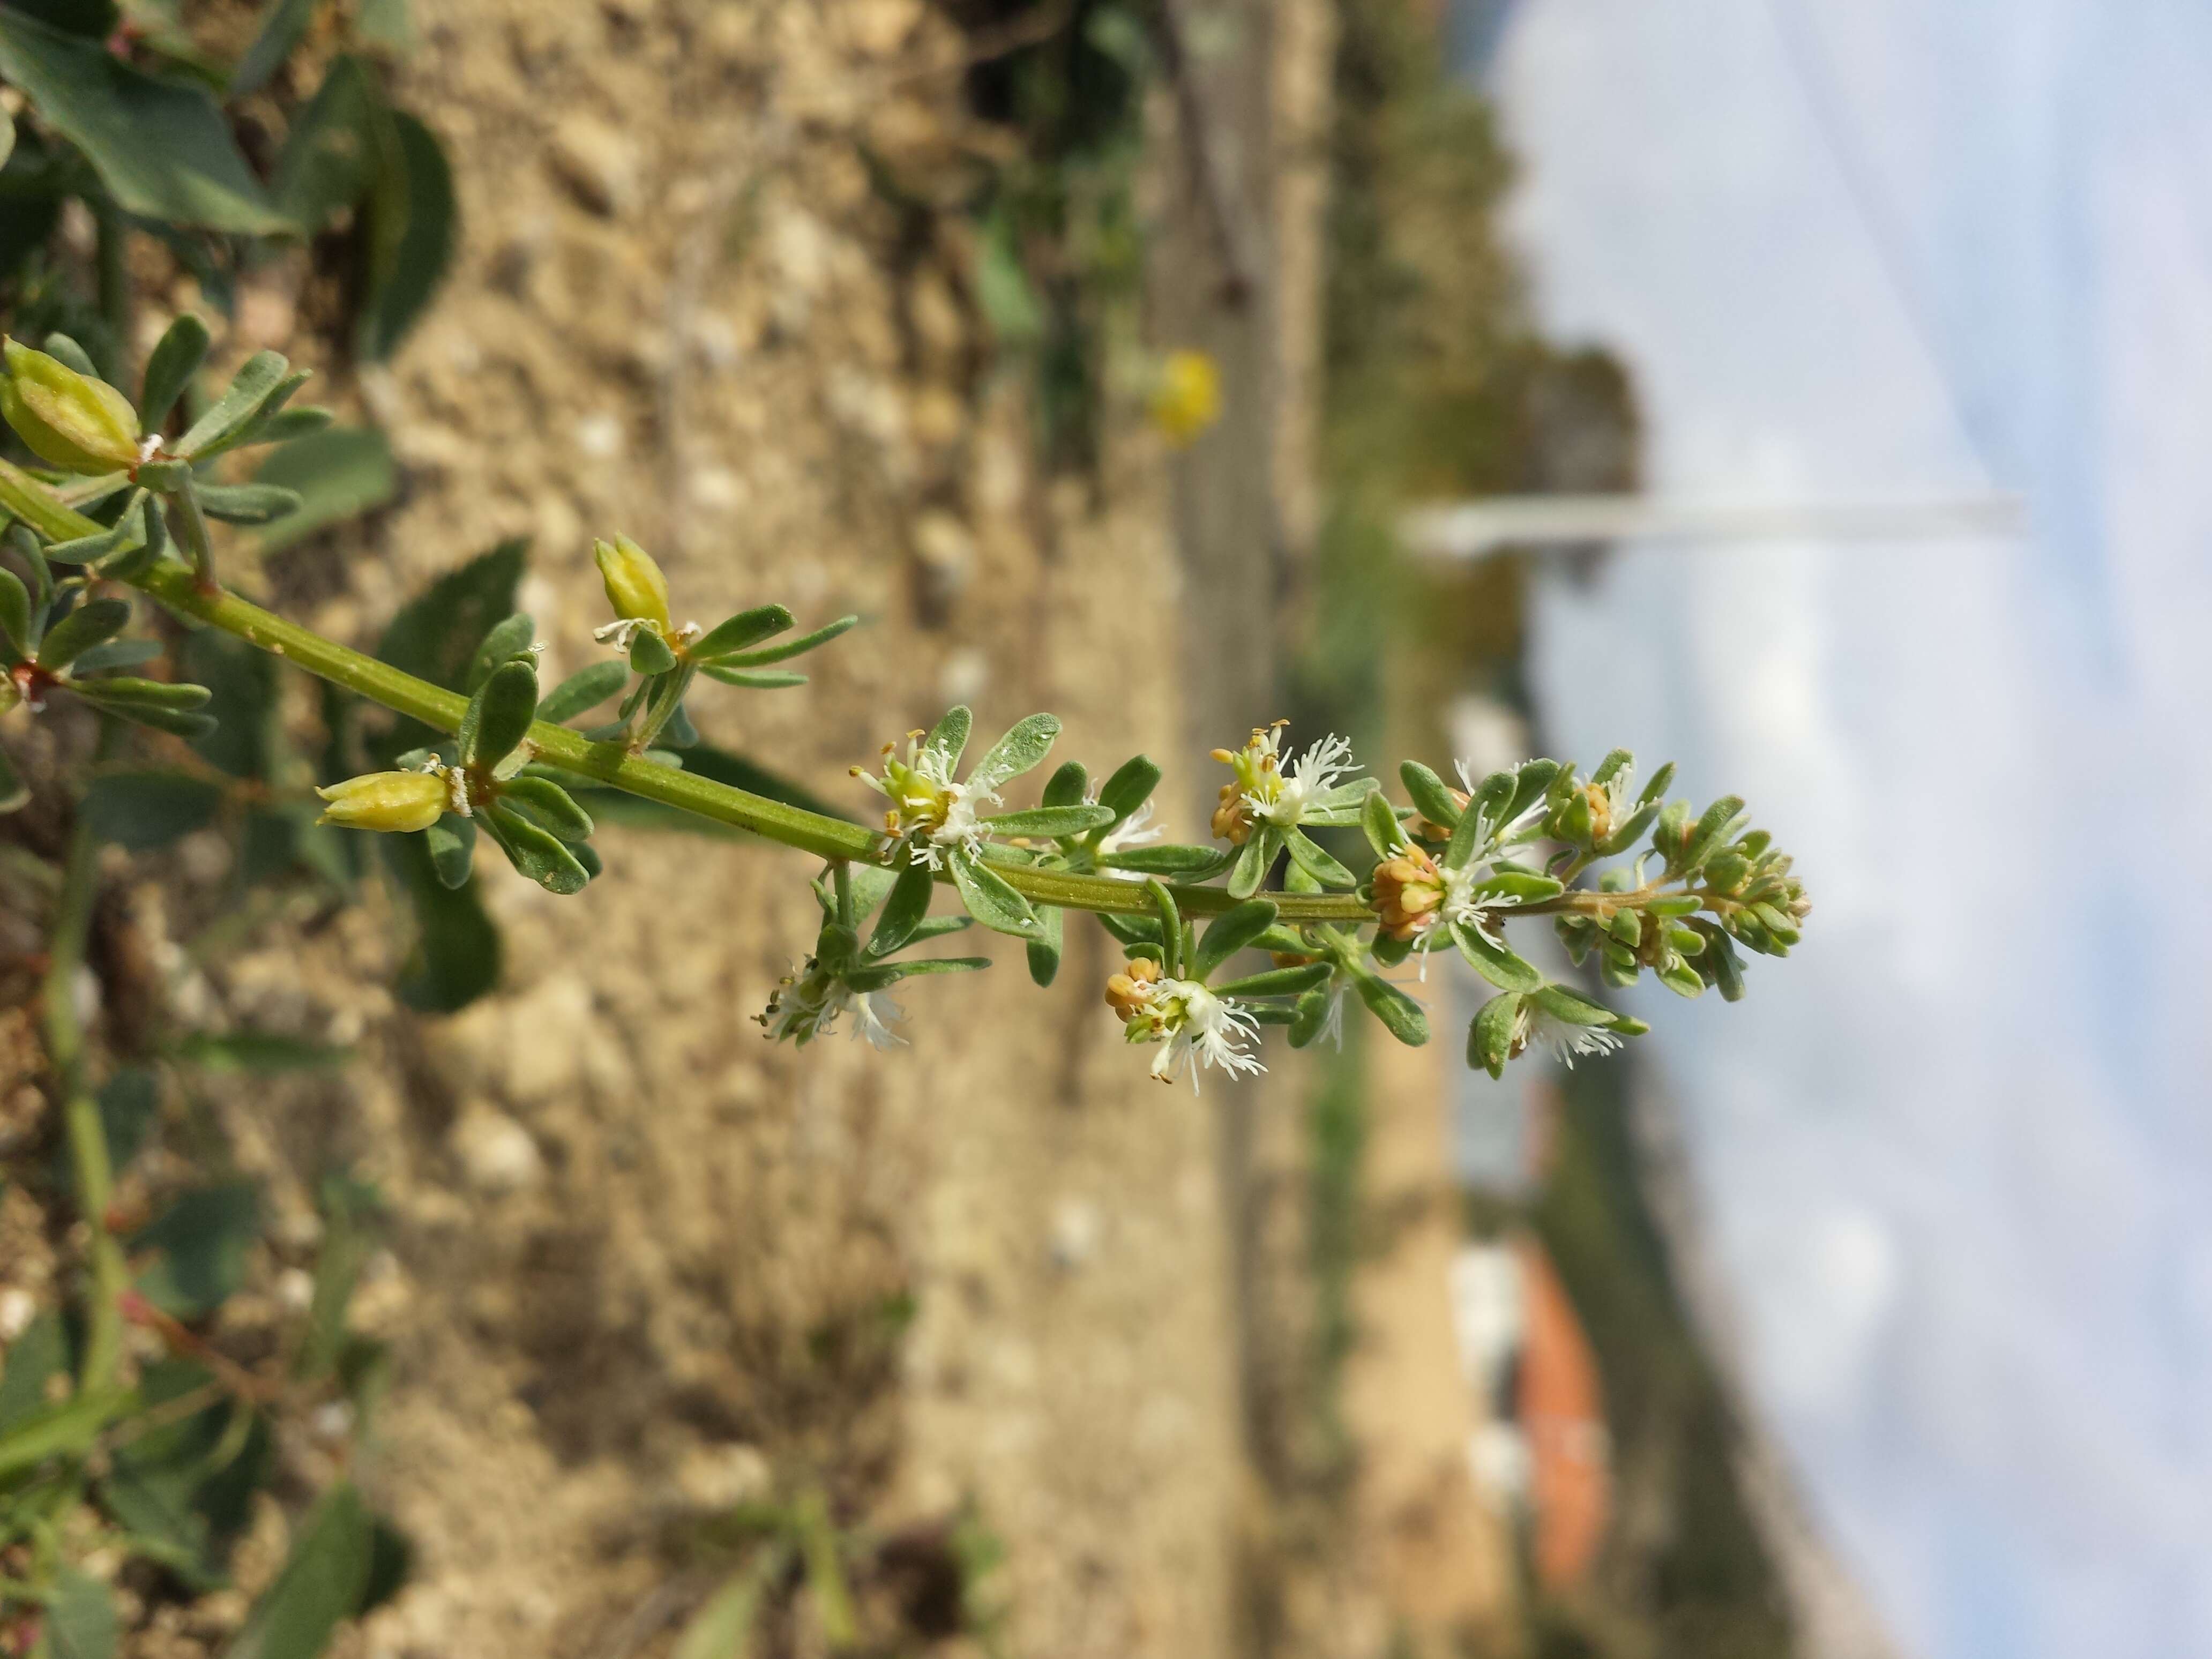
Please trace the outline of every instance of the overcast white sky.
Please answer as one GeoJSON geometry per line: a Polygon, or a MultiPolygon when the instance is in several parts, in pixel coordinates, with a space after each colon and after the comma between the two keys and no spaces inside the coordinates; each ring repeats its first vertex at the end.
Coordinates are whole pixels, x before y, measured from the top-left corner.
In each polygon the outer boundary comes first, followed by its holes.
{"type": "Polygon", "coordinates": [[[1828,1523],[1906,1650],[1930,1659],[2165,1659],[2212,1653],[2212,781],[2206,745],[2212,578],[2212,6],[2131,0],[1522,0],[1487,73],[1527,169],[1513,219],[1552,328],[1614,344],[1632,362],[1651,422],[1650,482],[1662,492],[1859,498],[2002,488],[2027,496],[2034,527],[2023,543],[1628,550],[1592,594],[1553,590],[1540,611],[1537,680],[1551,731],[1586,763],[1616,741],[1682,761],[1688,791],[1746,793],[1812,882],[1820,908],[1800,953],[1759,969],[1745,1004],[1665,1007],[1656,1042],[1691,1106],[1691,1136],[1752,1342],[1749,1371],[1828,1523]]]}

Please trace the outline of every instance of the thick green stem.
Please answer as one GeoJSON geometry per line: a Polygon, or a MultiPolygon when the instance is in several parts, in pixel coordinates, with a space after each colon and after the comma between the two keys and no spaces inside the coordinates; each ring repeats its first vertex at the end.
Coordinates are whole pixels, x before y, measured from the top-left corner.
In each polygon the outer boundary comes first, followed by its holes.
{"type": "MultiPolygon", "coordinates": [[[[86,1081],[83,1033],[77,1014],[75,989],[85,960],[96,889],[98,840],[82,815],[72,834],[54,915],[42,1001],[49,1054],[61,1091],[77,1204],[88,1233],[93,1284],[81,1382],[85,1391],[104,1390],[114,1382],[122,1350],[120,1298],[127,1283],[126,1263],[107,1223],[114,1182],[99,1107],[86,1081]]],[[[100,750],[103,758],[112,745],[113,722],[103,720],[100,750]]]]}
{"type": "MultiPolygon", "coordinates": [[[[827,859],[881,863],[886,845],[878,831],[817,814],[634,756],[620,743],[593,744],[570,728],[539,722],[525,739],[540,761],[634,793],[827,859]]],[[[166,562],[130,579],[134,585],[181,614],[224,631],[386,707],[448,732],[457,729],[467,700],[276,617],[225,591],[204,592],[185,567],[166,562]]],[[[1150,908],[1141,885],[1101,877],[995,865],[994,870],[1031,901],[1068,908],[1125,915],[1146,914],[1150,908]]],[[[1274,895],[1285,921],[1364,921],[1371,914],[1353,897],[1274,895]]],[[[1174,888],[1181,907],[1188,914],[1215,914],[1234,902],[1220,888],[1174,888]]]]}

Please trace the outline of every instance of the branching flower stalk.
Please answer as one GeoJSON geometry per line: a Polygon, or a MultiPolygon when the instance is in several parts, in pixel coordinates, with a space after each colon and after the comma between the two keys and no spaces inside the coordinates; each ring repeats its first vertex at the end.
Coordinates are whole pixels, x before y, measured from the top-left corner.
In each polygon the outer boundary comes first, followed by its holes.
{"type": "MultiPolygon", "coordinates": [[[[1452,788],[1419,762],[1400,767],[1409,805],[1395,806],[1336,736],[1288,750],[1280,722],[1214,756],[1232,769],[1211,825],[1218,845],[1158,844],[1146,821],[1160,769],[1138,756],[1096,786],[1079,762],[1059,766],[1032,806],[1007,805],[1006,790],[1046,761],[1060,723],[1045,713],[1019,721],[962,772],[973,720],[964,708],[884,751],[879,774],[852,769],[885,803],[880,830],[816,813],[684,770],[682,752],[698,741],[684,704],[700,679],[757,691],[803,682],[779,664],[835,640],[854,617],[790,638],[792,612],[769,604],[707,627],[675,622],[667,580],[646,550],[620,536],[593,548],[613,617],[598,636],[619,653],[541,693],[532,622],[518,615],[489,629],[459,692],[433,684],[263,611],[220,585],[207,519],[264,522],[297,505],[289,490],[217,482],[209,464],[227,452],[318,429],[327,412],[285,406],[301,380],[276,353],[258,353],[179,438],[161,429],[207,348],[205,329],[187,317],[155,349],[136,407],[58,335],[41,351],[9,341],[0,411],[50,472],[0,464],[0,507],[30,581],[0,567],[1,702],[40,704],[58,690],[119,718],[188,738],[208,729],[204,688],[118,674],[160,651],[123,636],[132,612],[111,590],[132,587],[189,622],[217,629],[453,738],[323,790],[326,824],[426,837],[433,868],[448,887],[466,882],[481,833],[521,872],[556,893],[577,893],[600,872],[591,820],[568,787],[602,784],[819,856],[827,866],[814,889],[823,919],[812,950],[760,1017],[769,1036],[802,1045],[838,1029],[887,1047],[899,1011],[886,992],[903,978],[984,968],[988,959],[904,954],[974,922],[1024,940],[1036,981],[1055,977],[1066,910],[1096,913],[1129,957],[1104,990],[1131,1042],[1158,1047],[1156,1077],[1257,1072],[1261,1027],[1284,1025],[1294,1047],[1334,1034],[1355,999],[1402,1042],[1427,1041],[1425,1013],[1388,971],[1451,948],[1498,990],[1468,1029],[1468,1062],[1498,1074],[1513,1055],[1548,1046],[1571,1064],[1647,1029],[1540,970],[1507,941],[1508,923],[1547,918],[1572,959],[1623,987],[1647,970],[1680,995],[1742,994],[1739,947],[1784,956],[1810,908],[1789,863],[1731,795],[1699,811],[1664,799],[1671,767],[1635,791],[1630,757],[1615,750],[1589,775],[1536,759],[1452,788]],[[1376,862],[1364,878],[1313,832],[1362,830],[1376,862]],[[1229,971],[1245,951],[1270,952],[1271,968],[1229,971]],[[614,721],[571,725],[621,693],[614,721]],[[929,915],[947,884],[960,913],[929,915]]],[[[12,777],[0,775],[0,799],[21,804],[12,777]]]]}

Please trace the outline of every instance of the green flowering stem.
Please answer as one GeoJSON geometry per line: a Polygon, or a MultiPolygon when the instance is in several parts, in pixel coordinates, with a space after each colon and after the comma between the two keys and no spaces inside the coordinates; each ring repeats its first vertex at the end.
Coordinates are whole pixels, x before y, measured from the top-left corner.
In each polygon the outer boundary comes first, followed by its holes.
{"type": "MultiPolygon", "coordinates": [[[[574,730],[538,721],[524,740],[538,760],[662,804],[748,831],[832,861],[884,862],[885,842],[879,831],[798,808],[635,756],[621,743],[592,743],[574,730]]],[[[185,566],[164,561],[126,580],[178,613],[220,629],[372,701],[449,733],[458,729],[468,700],[273,615],[222,589],[205,592],[185,566]]],[[[1139,884],[994,862],[993,870],[1030,902],[1111,915],[1148,915],[1150,904],[1139,884]]],[[[1281,895],[1277,899],[1285,921],[1365,922],[1372,912],[1349,896],[1281,895]]],[[[1177,902],[1191,915],[1217,914],[1235,902],[1220,889],[1176,887],[1177,902]]],[[[15,507],[4,471],[0,471],[0,505],[15,507]]],[[[49,533],[91,533],[58,521],[49,533]]]]}
{"type": "MultiPolygon", "coordinates": [[[[127,1285],[127,1267],[120,1246],[107,1225],[114,1182],[100,1110],[84,1076],[84,1036],[76,1012],[76,981],[84,963],[96,890],[98,839],[81,813],[71,836],[55,913],[42,1000],[48,1050],[62,1094],[77,1205],[88,1234],[93,1283],[88,1328],[80,1385],[88,1394],[113,1385],[122,1351],[121,1297],[127,1285]]],[[[103,718],[98,757],[106,759],[115,748],[116,722],[103,718]]]]}

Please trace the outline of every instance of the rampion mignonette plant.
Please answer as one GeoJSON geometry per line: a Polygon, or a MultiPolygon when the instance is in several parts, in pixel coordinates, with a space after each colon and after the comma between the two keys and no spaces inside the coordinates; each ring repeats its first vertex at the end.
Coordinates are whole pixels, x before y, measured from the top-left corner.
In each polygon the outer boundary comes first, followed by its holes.
{"type": "MultiPolygon", "coordinates": [[[[165,436],[169,414],[208,348],[204,326],[185,317],[153,352],[136,407],[65,337],[6,344],[0,413],[49,470],[33,473],[0,461],[0,506],[31,582],[0,568],[1,707],[68,694],[121,719],[186,737],[205,729],[205,689],[127,673],[158,651],[128,638],[131,588],[453,737],[323,791],[329,824],[426,836],[435,870],[449,887],[466,881],[479,831],[522,873],[557,894],[578,893],[599,872],[591,818],[563,785],[607,785],[763,835],[828,860],[814,887],[823,918],[811,952],[759,1017],[769,1036],[802,1045],[839,1027],[883,1047],[901,1012],[888,994],[901,980],[988,966],[984,957],[913,955],[914,948],[975,923],[1022,939],[1040,985],[1055,975],[1066,910],[1093,911],[1128,956],[1103,990],[1130,1042],[1156,1047],[1155,1077],[1258,1072],[1261,1028],[1283,1024],[1294,1048],[1337,1032],[1352,998],[1402,1042],[1427,1041],[1423,1010],[1388,974],[1449,948],[1497,988],[1468,1030],[1468,1062],[1498,1075],[1510,1059],[1541,1046],[1567,1060],[1608,1052],[1647,1027],[1541,973],[1508,941],[1512,923],[1547,920],[1577,965],[1595,956],[1604,983],[1626,986],[1648,969],[1679,995],[1742,994],[1741,947],[1779,957],[1796,943],[1809,905],[1790,864],[1730,795],[1699,811],[1665,799],[1671,767],[1636,787],[1629,754],[1616,750],[1589,773],[1545,758],[1451,785],[1414,760],[1398,769],[1409,803],[1398,806],[1335,736],[1292,753],[1279,723],[1213,757],[1231,769],[1210,826],[1218,846],[1161,844],[1147,820],[1160,769],[1139,756],[1095,785],[1080,762],[1062,763],[1030,806],[1009,805],[1005,792],[1045,762],[1060,725],[1048,713],[1022,720],[963,770],[972,717],[961,707],[853,775],[884,799],[880,830],[819,815],[684,772],[677,750],[693,740],[684,702],[700,678],[757,690],[799,682],[781,664],[851,627],[850,617],[793,638],[789,611],[763,605],[708,627],[676,623],[664,574],[644,550],[620,536],[593,549],[615,618],[598,635],[618,653],[541,694],[527,617],[491,628],[459,696],[256,609],[219,585],[208,521],[264,522],[296,504],[287,489],[219,482],[210,465],[227,453],[313,431],[328,413],[288,404],[306,377],[262,351],[179,436],[165,436]],[[1376,859],[1364,881],[1310,832],[1357,826],[1376,859]],[[623,692],[612,722],[570,725],[623,692]],[[1248,951],[1270,953],[1273,965],[1248,971],[1233,965],[1248,951]],[[948,884],[960,911],[930,915],[948,884]]],[[[0,775],[0,797],[19,805],[22,791],[0,775]]]]}

